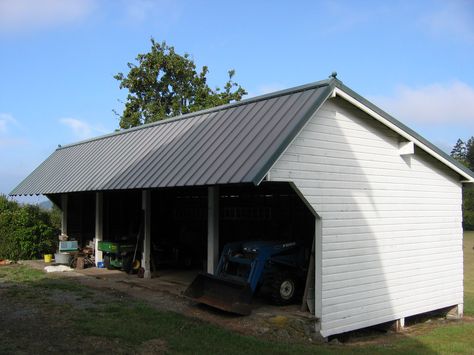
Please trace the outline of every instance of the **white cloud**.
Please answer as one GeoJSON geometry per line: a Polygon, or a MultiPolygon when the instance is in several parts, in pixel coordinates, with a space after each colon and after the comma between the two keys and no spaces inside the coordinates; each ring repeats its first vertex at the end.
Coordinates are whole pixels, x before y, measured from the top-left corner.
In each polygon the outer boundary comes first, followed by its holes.
{"type": "Polygon", "coordinates": [[[474,2],[471,0],[460,0],[456,1],[449,1],[441,2],[442,7],[434,11],[429,12],[425,15],[421,17],[420,22],[421,26],[426,30],[437,36],[449,37],[451,39],[459,39],[474,43],[474,2]]]}
{"type": "Polygon", "coordinates": [[[0,113],[0,133],[6,133],[8,129],[8,126],[12,125],[16,125],[18,124],[16,120],[11,114],[7,113],[0,113]]]}
{"type": "Polygon", "coordinates": [[[20,146],[28,144],[27,140],[23,138],[19,138],[15,137],[15,129],[21,128],[20,123],[16,120],[12,114],[8,113],[0,113],[0,147],[4,148],[7,147],[20,146]]]}
{"type": "Polygon", "coordinates": [[[398,87],[394,95],[389,97],[371,97],[371,101],[375,103],[384,110],[392,114],[403,121],[412,122],[443,124],[447,123],[452,124],[474,124],[474,88],[465,83],[457,81],[447,84],[434,84],[422,87],[412,88],[405,86],[398,87]]]}
{"type": "Polygon", "coordinates": [[[95,6],[95,0],[0,0],[0,33],[24,32],[25,31],[52,27],[63,24],[77,21],[82,19],[90,13],[95,6]]]}
{"type": "Polygon", "coordinates": [[[101,134],[108,133],[104,129],[92,125],[85,121],[80,120],[75,118],[60,118],[59,122],[70,128],[78,139],[84,139],[89,138],[97,134],[101,134]]]}

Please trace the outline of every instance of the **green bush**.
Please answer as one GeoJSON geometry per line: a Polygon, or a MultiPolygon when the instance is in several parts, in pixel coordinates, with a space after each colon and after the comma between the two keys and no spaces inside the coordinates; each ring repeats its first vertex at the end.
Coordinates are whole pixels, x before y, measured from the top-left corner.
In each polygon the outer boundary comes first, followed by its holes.
{"type": "Polygon", "coordinates": [[[16,202],[8,200],[4,195],[0,195],[0,258],[5,258],[13,260],[41,258],[43,254],[55,252],[57,244],[57,236],[59,232],[56,213],[40,209],[38,206],[28,205],[21,205],[16,202]]]}

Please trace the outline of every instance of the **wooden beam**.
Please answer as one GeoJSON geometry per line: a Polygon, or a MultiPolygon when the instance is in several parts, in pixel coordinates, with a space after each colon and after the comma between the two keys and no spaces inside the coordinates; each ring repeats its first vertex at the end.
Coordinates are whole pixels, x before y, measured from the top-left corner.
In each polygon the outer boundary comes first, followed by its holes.
{"type": "Polygon", "coordinates": [[[208,237],[207,260],[207,273],[214,274],[216,268],[218,263],[219,237],[219,189],[217,186],[208,187],[208,237]]]}
{"type": "Polygon", "coordinates": [[[98,262],[103,261],[103,252],[98,250],[98,242],[103,240],[103,192],[96,192],[95,197],[95,254],[95,258],[96,266],[98,262]]]}
{"type": "Polygon", "coordinates": [[[143,226],[143,234],[144,238],[143,241],[142,266],[144,269],[144,278],[151,278],[150,258],[151,250],[151,194],[150,190],[142,190],[142,201],[143,219],[144,217],[143,226]]]}
{"type": "Polygon", "coordinates": [[[314,315],[320,320],[319,324],[321,324],[322,318],[322,220],[320,216],[316,215],[315,218],[315,281],[315,310],[314,315]]]}
{"type": "Polygon", "coordinates": [[[302,303],[301,310],[302,312],[308,311],[312,314],[315,314],[315,292],[316,294],[315,287],[315,237],[313,237],[312,247],[310,256],[310,260],[307,274],[305,286],[302,303]]]}
{"type": "Polygon", "coordinates": [[[450,309],[448,312],[446,316],[447,319],[462,319],[463,317],[463,304],[458,304],[450,309]]]}
{"type": "Polygon", "coordinates": [[[402,332],[405,327],[405,318],[400,318],[395,321],[393,325],[393,330],[396,332],[402,332]]]}
{"type": "Polygon", "coordinates": [[[67,235],[68,230],[67,226],[68,212],[68,195],[64,193],[62,194],[61,195],[61,234],[63,234],[67,235]]]}

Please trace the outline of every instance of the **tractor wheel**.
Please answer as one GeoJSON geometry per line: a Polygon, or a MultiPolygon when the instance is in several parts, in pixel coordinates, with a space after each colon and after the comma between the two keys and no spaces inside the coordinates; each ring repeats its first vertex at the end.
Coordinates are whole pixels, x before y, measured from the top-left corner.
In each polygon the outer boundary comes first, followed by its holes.
{"type": "Polygon", "coordinates": [[[291,273],[286,271],[282,271],[275,275],[272,280],[270,286],[270,297],[273,304],[280,305],[287,305],[293,303],[297,297],[299,289],[299,284],[298,279],[291,273]]]}
{"type": "Polygon", "coordinates": [[[110,255],[106,254],[103,257],[104,267],[109,270],[112,270],[113,268],[110,263],[110,255]]]}
{"type": "Polygon", "coordinates": [[[132,264],[132,268],[131,272],[135,274],[136,273],[137,273],[140,268],[141,264],[140,260],[136,260],[138,259],[134,260],[132,264]]]}
{"type": "Polygon", "coordinates": [[[131,255],[126,255],[122,257],[122,270],[128,273],[131,271],[132,267],[133,259],[131,255]]]}

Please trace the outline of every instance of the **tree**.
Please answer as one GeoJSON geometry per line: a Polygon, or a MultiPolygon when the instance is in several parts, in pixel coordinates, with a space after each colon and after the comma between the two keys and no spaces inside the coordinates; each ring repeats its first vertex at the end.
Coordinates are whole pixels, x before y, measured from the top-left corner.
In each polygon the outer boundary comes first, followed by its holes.
{"type": "MultiPolygon", "coordinates": [[[[474,135],[466,143],[459,138],[453,149],[451,152],[451,156],[472,170],[474,170],[474,135]]],[[[465,230],[474,230],[474,189],[469,186],[464,186],[462,194],[463,194],[463,202],[462,206],[463,212],[463,226],[465,230]]]]}
{"type": "Polygon", "coordinates": [[[458,161],[464,165],[468,165],[466,163],[466,145],[463,140],[459,139],[458,139],[456,143],[451,152],[451,156],[458,161]]]}
{"type": "Polygon", "coordinates": [[[451,156],[464,165],[474,171],[474,136],[473,136],[466,142],[459,139],[453,148],[451,152],[451,156]]]}
{"type": "Polygon", "coordinates": [[[6,196],[0,194],[0,258],[5,258],[13,260],[39,258],[45,253],[51,253],[57,248],[57,236],[59,232],[57,218],[50,212],[41,209],[37,206],[29,205],[20,205],[16,202],[8,200],[6,196]]]}
{"type": "Polygon", "coordinates": [[[467,141],[466,146],[466,152],[465,156],[466,164],[471,170],[474,170],[474,136],[467,141]]]}
{"type": "Polygon", "coordinates": [[[187,53],[180,55],[176,53],[174,47],[168,46],[166,42],[158,43],[151,37],[151,49],[148,53],[140,54],[136,57],[137,64],[128,63],[129,70],[128,74],[119,73],[113,77],[120,82],[119,89],[127,89],[129,93],[126,99],[124,111],[120,116],[120,128],[125,129],[160,120],[166,118],[200,110],[240,100],[247,92],[238,84],[233,81],[235,70],[228,70],[229,77],[222,91],[219,87],[213,90],[207,84],[207,75],[209,71],[207,66],[203,66],[200,72],[196,72],[196,65],[187,53]]]}

